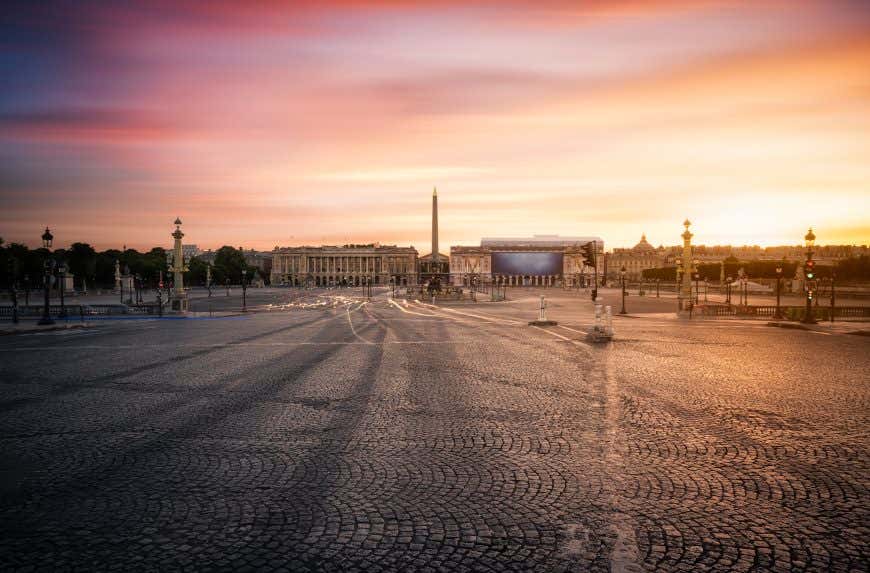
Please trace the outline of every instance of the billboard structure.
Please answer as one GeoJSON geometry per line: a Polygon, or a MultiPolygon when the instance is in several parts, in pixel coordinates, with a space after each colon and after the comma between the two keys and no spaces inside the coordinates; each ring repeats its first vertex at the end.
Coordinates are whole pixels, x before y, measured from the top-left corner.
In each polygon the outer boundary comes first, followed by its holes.
{"type": "Polygon", "coordinates": [[[492,265],[492,273],[499,275],[545,276],[557,276],[563,274],[563,253],[551,251],[493,251],[491,255],[492,265]]]}

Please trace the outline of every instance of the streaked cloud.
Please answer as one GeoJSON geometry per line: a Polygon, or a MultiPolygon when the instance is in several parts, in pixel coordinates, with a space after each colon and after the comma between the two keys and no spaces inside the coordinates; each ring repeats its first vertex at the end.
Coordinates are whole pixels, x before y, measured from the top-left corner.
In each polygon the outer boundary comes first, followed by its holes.
{"type": "Polygon", "coordinates": [[[412,167],[367,171],[317,174],[311,177],[316,180],[351,182],[415,181],[423,181],[427,180],[436,181],[440,180],[481,176],[487,174],[490,170],[479,168],[452,166],[436,166],[434,167],[412,167]]]}
{"type": "Polygon", "coordinates": [[[689,215],[702,242],[796,242],[810,223],[820,229],[820,240],[867,242],[870,168],[870,7],[860,1],[600,1],[583,2],[342,0],[315,2],[159,2],[139,4],[104,2],[18,3],[0,20],[0,70],[8,80],[0,101],[0,231],[5,240],[35,241],[33,230],[52,223],[60,242],[86,240],[101,246],[165,244],[170,220],[182,213],[191,240],[209,247],[227,243],[266,248],[291,242],[396,240],[427,250],[429,193],[439,187],[443,242],[475,242],[480,236],[530,233],[599,234],[615,245],[633,244],[644,230],[653,242],[677,243],[682,219],[689,215]]]}

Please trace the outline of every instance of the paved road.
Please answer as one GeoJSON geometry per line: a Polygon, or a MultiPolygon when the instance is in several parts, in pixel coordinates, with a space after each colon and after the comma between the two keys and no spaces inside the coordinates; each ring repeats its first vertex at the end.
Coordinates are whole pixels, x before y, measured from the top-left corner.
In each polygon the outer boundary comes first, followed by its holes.
{"type": "Polygon", "coordinates": [[[289,292],[257,313],[211,319],[108,321],[84,329],[0,338],[0,570],[29,566],[91,570],[221,569],[225,570],[676,571],[868,571],[869,508],[870,342],[866,337],[767,328],[757,324],[693,324],[657,317],[616,319],[618,340],[606,347],[588,346],[580,335],[591,319],[590,304],[577,298],[552,299],[551,314],[561,325],[544,331],[525,325],[535,314],[534,296],[497,304],[443,308],[387,300],[382,292],[370,302],[340,292],[289,292]]]}

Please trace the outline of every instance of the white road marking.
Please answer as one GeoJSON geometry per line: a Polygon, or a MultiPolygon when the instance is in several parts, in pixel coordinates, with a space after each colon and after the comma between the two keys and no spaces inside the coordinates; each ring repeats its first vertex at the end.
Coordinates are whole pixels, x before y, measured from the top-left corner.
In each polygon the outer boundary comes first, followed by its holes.
{"type": "Polygon", "coordinates": [[[98,350],[121,350],[136,349],[157,350],[195,348],[193,349],[210,348],[255,347],[283,347],[306,346],[383,345],[399,345],[456,344],[485,343],[477,339],[458,339],[456,340],[424,340],[373,342],[319,341],[281,342],[269,343],[229,343],[195,344],[137,345],[68,345],[52,347],[36,346],[30,347],[0,348],[0,352],[41,351],[98,350]]]}
{"type": "MultiPolygon", "coordinates": [[[[547,333],[551,335],[571,343],[576,345],[591,346],[591,345],[583,341],[578,340],[570,338],[549,330],[542,328],[538,326],[532,325],[532,327],[547,333]]],[[[567,330],[573,330],[572,328],[567,330]]],[[[579,332],[578,330],[573,332],[579,332]]]]}
{"type": "Polygon", "coordinates": [[[523,323],[519,321],[510,319],[503,319],[490,316],[471,313],[449,308],[439,307],[424,303],[418,302],[419,305],[435,310],[443,312],[448,312],[461,315],[502,324],[507,324],[522,325],[523,323]]]}
{"type": "Polygon", "coordinates": [[[558,325],[558,327],[569,331],[577,333],[586,335],[588,333],[587,332],[575,329],[562,325],[558,325]]]}
{"type": "MultiPolygon", "coordinates": [[[[428,318],[438,317],[438,315],[432,314],[425,314],[414,312],[403,307],[398,304],[394,301],[391,300],[388,302],[394,306],[402,312],[406,314],[412,314],[410,315],[420,316],[428,318]]],[[[405,301],[406,306],[408,301],[405,301]]]]}
{"type": "MultiPolygon", "coordinates": [[[[362,341],[362,342],[370,345],[375,343],[371,341],[364,338],[357,333],[353,324],[350,312],[350,307],[348,306],[346,310],[348,322],[353,333],[355,337],[362,341]]],[[[354,311],[358,310],[363,307],[366,303],[362,301],[354,310],[354,311]]]]}

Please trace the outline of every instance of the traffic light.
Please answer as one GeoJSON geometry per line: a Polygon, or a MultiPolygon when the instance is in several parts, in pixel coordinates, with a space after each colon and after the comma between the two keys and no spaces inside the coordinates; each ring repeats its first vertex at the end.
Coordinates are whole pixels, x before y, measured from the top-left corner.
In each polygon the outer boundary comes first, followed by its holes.
{"type": "Polygon", "coordinates": [[[814,277],[814,272],[815,262],[812,260],[808,260],[805,262],[804,269],[805,275],[808,280],[812,280],[814,277]]]}
{"type": "Polygon", "coordinates": [[[589,242],[582,246],[581,250],[583,254],[583,257],[587,266],[596,267],[595,260],[595,242],[589,242]]]}
{"type": "Polygon", "coordinates": [[[814,292],[812,289],[808,289],[807,292],[807,296],[808,300],[812,301],[814,296],[814,292]]]}

